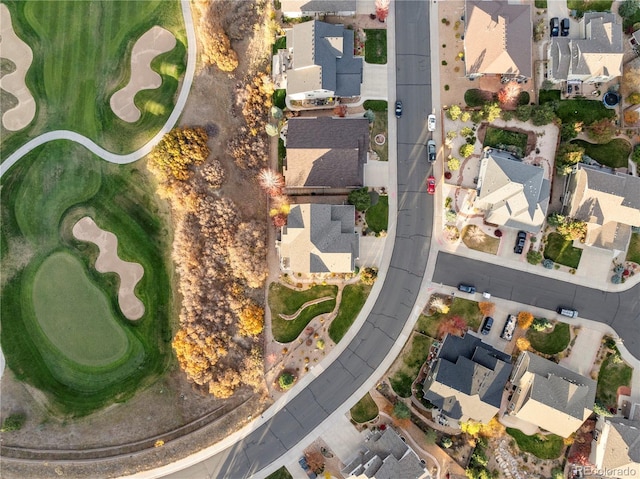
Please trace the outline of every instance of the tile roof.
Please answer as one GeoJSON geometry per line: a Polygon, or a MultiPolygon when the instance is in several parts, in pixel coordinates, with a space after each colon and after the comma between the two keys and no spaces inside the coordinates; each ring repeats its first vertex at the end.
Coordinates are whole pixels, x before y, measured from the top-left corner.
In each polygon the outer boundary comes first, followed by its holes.
{"type": "Polygon", "coordinates": [[[464,41],[466,73],[471,74],[479,73],[486,74],[509,74],[520,75],[528,77],[532,77],[532,35],[523,35],[523,32],[532,32],[531,5],[514,5],[504,1],[466,1],[466,25],[464,41]]]}
{"type": "Polygon", "coordinates": [[[367,158],[369,142],[369,122],[363,118],[343,118],[320,117],[316,118],[293,118],[288,121],[286,165],[284,171],[286,188],[305,187],[353,188],[363,186],[363,171],[367,158]]]}
{"type": "Polygon", "coordinates": [[[326,272],[344,273],[354,271],[355,261],[359,255],[359,239],[355,229],[355,207],[350,205],[300,204],[292,206],[288,217],[287,226],[283,227],[280,245],[280,256],[287,269],[297,272],[313,273],[326,272]]]}

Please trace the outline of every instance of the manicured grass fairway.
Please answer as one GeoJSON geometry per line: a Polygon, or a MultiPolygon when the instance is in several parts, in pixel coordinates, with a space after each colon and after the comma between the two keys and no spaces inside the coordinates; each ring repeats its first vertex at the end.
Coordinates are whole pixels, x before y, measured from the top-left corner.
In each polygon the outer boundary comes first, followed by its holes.
{"type": "Polygon", "coordinates": [[[545,354],[555,354],[566,349],[570,341],[570,329],[569,324],[560,322],[555,325],[554,329],[549,332],[544,331],[540,332],[529,329],[527,332],[527,337],[530,341],[533,348],[538,351],[545,354]]]}
{"type": "Polygon", "coordinates": [[[27,74],[26,81],[36,100],[38,111],[32,125],[16,133],[3,132],[3,158],[32,136],[55,129],[69,129],[89,137],[101,145],[116,152],[128,152],[144,144],[164,123],[172,110],[179,79],[185,68],[186,54],[186,39],[179,2],[175,0],[155,0],[151,1],[6,1],[11,12],[14,28],[19,36],[28,43],[34,52],[34,60],[27,74]],[[153,25],[159,25],[175,34],[178,43],[173,50],[157,57],[152,63],[152,68],[162,75],[163,83],[159,89],[142,91],[134,99],[143,114],[137,122],[129,124],[116,117],[109,105],[110,95],[127,83],[130,75],[130,54],[135,41],[153,25]],[[154,109],[153,104],[161,104],[164,108],[154,109]]]}
{"type": "Polygon", "coordinates": [[[582,250],[573,246],[573,242],[570,240],[565,240],[563,236],[557,233],[549,233],[544,250],[544,257],[550,259],[555,262],[572,268],[577,268],[579,264],[582,252],[582,250]]]}
{"type": "Polygon", "coordinates": [[[96,366],[103,366],[115,361],[125,354],[128,348],[128,338],[111,313],[109,302],[104,293],[91,282],[84,271],[84,267],[80,261],[68,252],[57,252],[45,259],[35,275],[32,296],[36,316],[45,336],[59,351],[70,359],[83,365],[96,366]]]}
{"type": "Polygon", "coordinates": [[[351,284],[344,287],[341,300],[336,318],[332,321],[328,331],[330,337],[336,344],[341,340],[353,323],[363,306],[371,290],[371,286],[360,283],[356,284],[351,284]]]}
{"type": "Polygon", "coordinates": [[[379,410],[375,402],[368,392],[362,399],[351,408],[350,412],[352,419],[358,423],[364,423],[373,419],[378,416],[379,410]]]}
{"type": "Polygon", "coordinates": [[[585,154],[602,164],[614,168],[626,167],[628,163],[628,159],[632,150],[631,144],[626,139],[616,138],[607,143],[601,144],[596,144],[581,140],[574,140],[571,142],[585,148],[585,154]]]}
{"type": "Polygon", "coordinates": [[[507,433],[515,439],[520,450],[524,452],[528,452],[541,459],[554,459],[560,456],[564,448],[562,437],[552,434],[543,435],[537,434],[530,436],[525,434],[518,429],[506,428],[507,433]]]}
{"type": "Polygon", "coordinates": [[[172,296],[167,267],[170,236],[159,218],[152,187],[138,170],[142,165],[116,166],[99,159],[80,146],[64,141],[56,141],[35,149],[17,163],[1,180],[0,199],[2,240],[7,243],[3,250],[3,287],[0,300],[1,342],[7,364],[18,377],[49,394],[52,409],[68,415],[84,415],[115,401],[125,401],[139,389],[147,386],[166,370],[170,360],[172,296]],[[144,267],[144,274],[135,291],[145,305],[145,315],[137,322],[130,322],[121,315],[117,302],[118,280],[116,274],[99,274],[94,267],[98,251],[95,245],[75,240],[71,232],[72,225],[84,215],[91,215],[100,227],[117,235],[119,242],[118,255],[125,260],[138,262],[144,267]],[[98,310],[81,318],[81,311],[88,311],[90,303],[101,303],[98,310]],[[85,289],[81,300],[72,297],[74,286],[85,289]]]}

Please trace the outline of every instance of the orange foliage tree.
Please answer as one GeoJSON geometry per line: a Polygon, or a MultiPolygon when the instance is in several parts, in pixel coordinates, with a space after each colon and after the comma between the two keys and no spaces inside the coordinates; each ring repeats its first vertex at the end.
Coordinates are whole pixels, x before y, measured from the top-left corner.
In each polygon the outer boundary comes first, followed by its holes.
{"type": "Polygon", "coordinates": [[[529,340],[525,337],[520,337],[516,340],[516,344],[517,348],[521,351],[528,351],[531,345],[529,340]]]}
{"type": "Polygon", "coordinates": [[[483,316],[492,316],[495,311],[495,304],[491,302],[479,302],[478,306],[483,316]]]}
{"type": "Polygon", "coordinates": [[[148,168],[159,181],[166,181],[170,179],[187,180],[191,175],[190,165],[198,165],[204,162],[209,154],[209,149],[207,145],[208,135],[203,128],[193,128],[184,127],[175,128],[165,135],[148,156],[148,168]]]}
{"type": "Polygon", "coordinates": [[[497,96],[499,103],[504,105],[513,101],[516,99],[520,92],[520,88],[518,84],[514,82],[508,82],[504,87],[499,90],[497,96]]]}
{"type": "Polygon", "coordinates": [[[532,314],[528,312],[523,311],[518,314],[518,326],[523,329],[529,329],[532,324],[534,320],[534,318],[532,314]]]}
{"type": "Polygon", "coordinates": [[[256,336],[262,332],[264,325],[264,309],[254,303],[250,303],[241,310],[239,314],[239,318],[238,329],[240,334],[244,336],[256,336]]]}
{"type": "Polygon", "coordinates": [[[439,337],[444,337],[447,333],[458,336],[462,336],[462,335],[468,328],[466,321],[460,316],[452,316],[441,323],[438,330],[439,337]]]}

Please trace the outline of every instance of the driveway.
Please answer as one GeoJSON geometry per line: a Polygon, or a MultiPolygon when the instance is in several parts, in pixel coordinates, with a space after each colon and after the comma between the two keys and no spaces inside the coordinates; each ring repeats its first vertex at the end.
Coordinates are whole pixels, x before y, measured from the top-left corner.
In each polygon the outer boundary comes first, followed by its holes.
{"type": "Polygon", "coordinates": [[[361,97],[363,101],[369,99],[379,99],[386,100],[388,99],[387,76],[387,64],[382,65],[378,64],[372,64],[364,62],[363,73],[363,82],[361,88],[361,97]]]}
{"type": "Polygon", "coordinates": [[[389,162],[369,159],[364,166],[364,184],[368,187],[383,187],[388,188],[389,184],[389,162]]]}
{"type": "Polygon", "coordinates": [[[603,335],[603,332],[587,328],[583,326],[579,331],[575,343],[571,349],[572,353],[568,357],[561,359],[560,364],[568,369],[579,373],[585,376],[589,377],[599,349],[603,335]]]}

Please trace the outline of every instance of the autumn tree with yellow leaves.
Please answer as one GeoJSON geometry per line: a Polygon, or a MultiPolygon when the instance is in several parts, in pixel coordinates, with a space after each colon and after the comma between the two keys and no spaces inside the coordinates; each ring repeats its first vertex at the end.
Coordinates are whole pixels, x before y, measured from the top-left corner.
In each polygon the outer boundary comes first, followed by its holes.
{"type": "Polygon", "coordinates": [[[533,323],[534,319],[533,315],[529,312],[523,311],[519,313],[517,317],[518,321],[518,326],[523,329],[526,330],[530,328],[533,323]]]}

